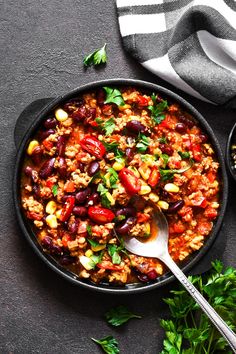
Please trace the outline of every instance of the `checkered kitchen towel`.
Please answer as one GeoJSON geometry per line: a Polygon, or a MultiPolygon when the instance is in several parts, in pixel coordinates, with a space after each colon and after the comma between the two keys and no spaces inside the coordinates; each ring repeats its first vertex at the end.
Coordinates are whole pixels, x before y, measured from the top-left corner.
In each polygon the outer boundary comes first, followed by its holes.
{"type": "Polygon", "coordinates": [[[120,31],[122,36],[125,49],[146,68],[160,77],[191,95],[208,102],[236,108],[236,0],[116,0],[119,19],[120,31]]]}

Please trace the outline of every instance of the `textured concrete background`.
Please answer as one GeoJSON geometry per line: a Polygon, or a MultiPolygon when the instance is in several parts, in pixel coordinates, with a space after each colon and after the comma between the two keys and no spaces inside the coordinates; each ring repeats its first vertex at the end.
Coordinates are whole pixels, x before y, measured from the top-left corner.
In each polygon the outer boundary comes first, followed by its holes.
{"type": "MultiPolygon", "coordinates": [[[[91,341],[90,337],[98,338],[112,334],[119,340],[121,353],[156,354],[161,350],[162,334],[159,325],[159,320],[166,310],[160,299],[168,293],[168,288],[140,295],[118,297],[92,293],[74,286],[61,279],[44,265],[35,255],[23,238],[16,222],[11,193],[11,181],[16,151],[13,139],[14,126],[18,116],[25,106],[36,99],[60,95],[82,84],[99,79],[122,77],[145,79],[173,89],[160,79],[155,78],[136,63],[122,50],[117,23],[114,0],[92,0],[88,1],[78,0],[17,0],[2,0],[0,4],[0,111],[1,126],[0,135],[1,148],[0,161],[1,213],[0,236],[0,354],[11,353],[20,354],[35,353],[48,354],[85,353],[100,353],[99,348],[91,341]],[[118,331],[108,327],[102,317],[106,310],[117,304],[125,304],[145,317],[141,320],[133,321],[118,331]],[[84,70],[82,63],[84,55],[101,46],[104,42],[108,42],[108,63],[105,68],[84,70]]],[[[230,128],[235,120],[235,113],[203,103],[175,90],[192,103],[206,118],[214,130],[224,150],[230,128]]],[[[235,250],[236,250],[235,184],[230,179],[230,198],[223,231],[220,235],[228,237],[226,250],[223,257],[225,264],[236,266],[235,250]]]]}

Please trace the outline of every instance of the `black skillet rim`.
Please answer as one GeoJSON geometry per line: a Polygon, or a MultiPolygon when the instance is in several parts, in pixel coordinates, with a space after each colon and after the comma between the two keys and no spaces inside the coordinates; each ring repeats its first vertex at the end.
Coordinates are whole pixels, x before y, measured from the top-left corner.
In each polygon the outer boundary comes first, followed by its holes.
{"type": "Polygon", "coordinates": [[[57,98],[48,104],[38,115],[30,127],[26,132],[17,152],[13,181],[13,194],[14,204],[18,221],[21,229],[26,239],[39,257],[54,271],[65,279],[72,283],[94,291],[113,294],[131,294],[143,292],[158,288],[167,284],[176,279],[169,272],[160,277],[154,282],[143,284],[131,284],[120,287],[115,287],[111,285],[97,285],[91,282],[86,282],[79,279],[76,275],[62,267],[49,255],[44,252],[39,244],[28,223],[24,217],[20,205],[20,198],[19,185],[21,166],[21,162],[23,159],[25,148],[30,138],[38,128],[41,122],[47,115],[61,103],[75,97],[83,92],[90,91],[103,86],[135,86],[147,91],[152,91],[161,93],[179,103],[189,112],[190,112],[210,138],[210,140],[215,149],[216,153],[221,169],[222,184],[221,203],[220,213],[210,235],[202,248],[189,258],[191,259],[185,263],[187,264],[182,263],[181,269],[185,272],[189,271],[206,253],[212,245],[222,224],[226,208],[228,196],[228,183],[226,170],[223,156],[220,145],[211,128],[203,117],[193,106],[180,96],[165,88],[152,83],[134,79],[111,79],[92,82],[81,86],[57,98]]]}

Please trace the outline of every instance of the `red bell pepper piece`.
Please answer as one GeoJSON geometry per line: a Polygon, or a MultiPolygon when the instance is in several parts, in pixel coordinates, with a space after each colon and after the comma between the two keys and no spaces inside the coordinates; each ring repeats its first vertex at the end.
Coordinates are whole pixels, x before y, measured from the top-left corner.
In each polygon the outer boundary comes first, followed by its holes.
{"type": "Polygon", "coordinates": [[[191,149],[193,153],[193,157],[195,161],[200,162],[202,158],[201,152],[201,148],[200,144],[191,144],[191,149]]]}
{"type": "Polygon", "coordinates": [[[97,158],[100,159],[103,157],[106,152],[106,150],[104,146],[96,137],[87,135],[89,136],[85,136],[80,142],[81,147],[88,152],[97,158]]]}
{"type": "Polygon", "coordinates": [[[202,208],[206,208],[206,207],[208,203],[206,198],[202,196],[198,197],[196,199],[192,199],[191,202],[193,206],[201,207],[202,208]]]}
{"type": "Polygon", "coordinates": [[[98,263],[97,266],[98,268],[108,270],[120,271],[123,270],[123,267],[119,266],[120,265],[115,265],[108,261],[103,261],[102,263],[98,263]]]}
{"type": "Polygon", "coordinates": [[[71,214],[75,203],[75,197],[73,196],[68,196],[66,200],[65,204],[62,210],[60,217],[60,221],[63,222],[67,221],[71,214]]]}
{"type": "Polygon", "coordinates": [[[211,207],[207,207],[204,212],[204,214],[207,218],[211,220],[216,218],[217,214],[218,214],[216,209],[215,209],[211,207]]]}
{"type": "Polygon", "coordinates": [[[143,223],[149,220],[150,219],[150,215],[139,212],[137,214],[137,223],[143,223]]]}
{"type": "Polygon", "coordinates": [[[137,102],[139,106],[143,107],[148,106],[148,99],[145,97],[141,95],[138,95],[137,98],[137,102]]]}
{"type": "Polygon", "coordinates": [[[99,224],[103,224],[111,222],[115,217],[115,214],[110,210],[105,208],[97,207],[89,207],[88,210],[88,214],[90,218],[90,219],[99,224]]]}
{"type": "Polygon", "coordinates": [[[148,180],[148,184],[152,187],[154,188],[159,182],[160,180],[160,173],[157,167],[158,166],[153,166],[149,177],[148,180]]]}
{"type": "Polygon", "coordinates": [[[127,168],[123,168],[119,173],[119,178],[127,193],[131,195],[139,192],[141,188],[141,184],[140,180],[136,177],[132,171],[127,168]]]}

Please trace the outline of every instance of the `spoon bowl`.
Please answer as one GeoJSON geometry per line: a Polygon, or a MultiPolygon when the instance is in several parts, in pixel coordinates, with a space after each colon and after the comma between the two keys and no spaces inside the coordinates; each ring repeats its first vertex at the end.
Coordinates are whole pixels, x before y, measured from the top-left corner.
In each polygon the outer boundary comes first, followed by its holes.
{"type": "Polygon", "coordinates": [[[236,354],[236,335],[228,326],[201,294],[188,279],[172,259],[168,251],[168,242],[169,234],[167,221],[164,215],[154,203],[149,202],[153,208],[151,235],[149,240],[145,240],[144,242],[133,237],[128,237],[124,238],[124,244],[127,250],[135,254],[146,257],[154,257],[160,259],[167,266],[186,289],[199,305],[229,344],[236,354]]]}

